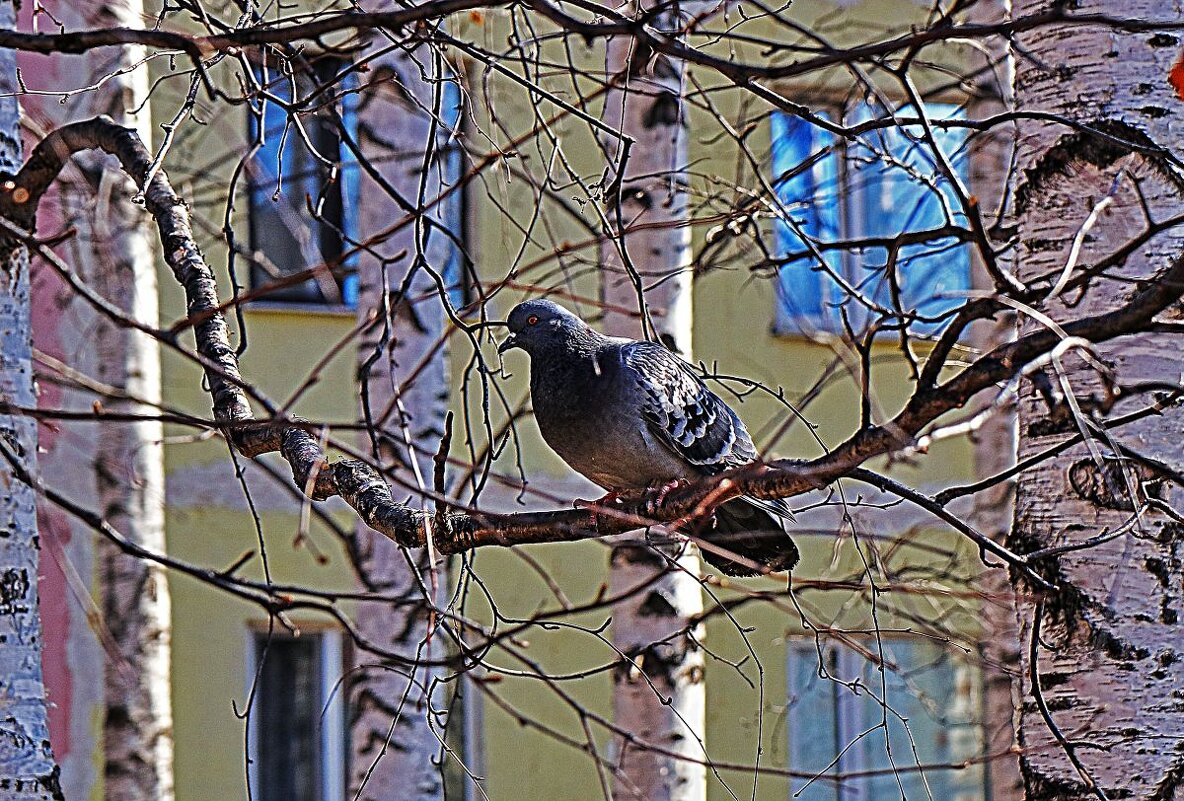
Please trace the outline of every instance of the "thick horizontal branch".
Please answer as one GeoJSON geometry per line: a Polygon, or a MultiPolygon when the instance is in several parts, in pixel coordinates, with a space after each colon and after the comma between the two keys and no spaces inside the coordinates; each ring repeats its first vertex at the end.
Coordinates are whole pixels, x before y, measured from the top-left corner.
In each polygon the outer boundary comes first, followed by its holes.
{"type": "Polygon", "coordinates": [[[22,51],[49,54],[80,54],[101,47],[135,44],[184,52],[197,62],[219,53],[232,52],[245,46],[288,43],[313,39],[339,31],[360,31],[376,29],[398,30],[422,21],[443,17],[462,11],[514,4],[515,0],[434,0],[404,10],[367,13],[344,11],[327,14],[309,22],[283,25],[259,24],[209,36],[199,36],[153,29],[114,28],[65,32],[54,34],[28,33],[11,30],[0,31],[0,47],[22,51]]]}
{"type": "Polygon", "coordinates": [[[587,19],[573,17],[561,5],[543,0],[433,0],[404,10],[385,12],[332,11],[306,22],[283,24],[260,24],[203,37],[159,30],[117,28],[48,34],[0,31],[0,47],[47,54],[77,54],[101,47],[134,44],[183,51],[199,64],[203,58],[249,46],[301,42],[344,31],[361,32],[377,29],[404,30],[415,24],[469,10],[521,6],[550,20],[561,29],[589,40],[625,35],[632,36],[652,50],[695,65],[711,68],[742,87],[752,81],[794,78],[838,64],[881,59],[938,42],[1013,35],[1055,25],[1105,27],[1130,33],[1184,29],[1184,20],[1142,20],[1104,14],[1069,14],[1066,4],[1054,4],[1048,11],[994,23],[943,24],[919,29],[888,39],[847,48],[820,48],[818,55],[779,65],[762,62],[741,62],[707,52],[684,42],[682,37],[659,29],[645,20],[632,19],[606,5],[585,1],[570,4],[594,15],[587,19]]]}
{"type": "MultiPolygon", "coordinates": [[[[439,516],[395,501],[390,487],[372,466],[356,458],[329,462],[312,426],[294,419],[255,419],[218,302],[214,276],[194,242],[186,208],[161,170],[143,187],[152,158],[135,133],[103,117],[63,126],[40,142],[20,172],[0,184],[0,213],[27,230],[34,226],[37,203],[72,153],[95,148],[114,155],[143,190],[146,205],[156,220],[167,263],[186,292],[189,314],[200,321],[194,327],[198,351],[206,360],[205,371],[216,420],[235,449],[248,458],[279,451],[290,466],[296,486],[315,501],[340,495],[369,526],[407,548],[423,547],[430,536],[440,553],[455,553],[479,547],[567,541],[617,534],[648,525],[702,519],[725,501],[742,494],[763,498],[788,498],[819,488],[845,476],[868,477],[857,469],[870,459],[911,447],[914,438],[928,423],[967,404],[980,392],[1009,379],[1059,343],[1056,332],[1038,331],[988,352],[943,384],[919,388],[894,420],[860,430],[828,454],[813,460],[753,464],[667,492],[664,496],[648,493],[607,509],[576,509],[506,515],[454,510],[439,516]]],[[[1184,295],[1184,257],[1116,310],[1064,324],[1067,334],[1097,342],[1145,330],[1157,314],[1184,295]]],[[[1022,566],[1022,556],[995,551],[999,555],[1022,566]]]]}

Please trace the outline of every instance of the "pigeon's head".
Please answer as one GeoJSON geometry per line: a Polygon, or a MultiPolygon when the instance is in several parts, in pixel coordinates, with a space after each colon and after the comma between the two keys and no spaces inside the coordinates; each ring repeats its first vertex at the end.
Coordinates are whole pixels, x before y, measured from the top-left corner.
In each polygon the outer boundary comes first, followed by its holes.
{"type": "Polygon", "coordinates": [[[542,299],[534,299],[518,304],[511,312],[508,319],[509,335],[497,349],[502,353],[514,348],[520,348],[532,355],[588,338],[592,335],[591,330],[583,320],[554,302],[542,299]]]}

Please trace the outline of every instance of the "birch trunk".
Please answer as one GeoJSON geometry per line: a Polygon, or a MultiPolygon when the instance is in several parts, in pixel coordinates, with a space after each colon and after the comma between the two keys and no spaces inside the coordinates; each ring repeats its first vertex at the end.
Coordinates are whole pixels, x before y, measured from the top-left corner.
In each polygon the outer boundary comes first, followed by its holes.
{"type": "MultiPolygon", "coordinates": [[[[607,44],[606,73],[615,86],[607,93],[604,122],[635,140],[622,174],[617,171],[622,152],[616,140],[603,141],[612,180],[620,180],[620,190],[607,198],[606,215],[616,236],[601,245],[602,298],[606,305],[605,328],[608,333],[635,338],[657,338],[684,357],[690,359],[692,309],[689,214],[685,189],[688,146],[683,104],[684,65],[663,56],[639,52],[632,37],[616,37],[607,44]],[[618,309],[629,309],[650,314],[653,330],[639,319],[618,309]]],[[[641,742],[619,738],[613,798],[652,801],[698,801],[706,797],[706,771],[704,765],[705,692],[700,627],[692,632],[691,621],[703,611],[699,554],[683,541],[649,545],[636,538],[614,546],[610,561],[610,589],[615,594],[646,583],[648,589],[614,605],[612,631],[613,644],[628,657],[613,673],[613,721],[641,742]],[[668,753],[646,749],[647,742],[668,753]]],[[[667,11],[653,22],[668,30],[677,30],[688,18],[667,11]]],[[[640,14],[646,9],[630,4],[625,13],[640,14]]],[[[696,4],[682,4],[684,16],[696,4]]]]}
{"type": "MultiPolygon", "coordinates": [[[[119,654],[104,659],[103,778],[105,798],[121,801],[170,801],[173,797],[173,752],[170,665],[170,597],[163,567],[122,553],[114,544],[99,538],[96,559],[103,621],[119,654]]],[[[155,255],[157,244],[146,212],[131,201],[137,190],[113,158],[88,152],[76,158],[77,170],[68,172],[62,190],[64,206],[79,234],[68,258],[93,288],[130,316],[154,327],[159,321],[155,255]]],[[[133,542],[158,553],[166,551],[164,519],[163,431],[159,421],[145,420],[80,430],[68,448],[52,452],[43,464],[54,482],[75,476],[83,485],[81,499],[93,498],[104,517],[133,542]],[[94,464],[89,475],[78,469],[80,457],[94,464]]],[[[154,338],[120,326],[74,300],[69,336],[85,346],[72,363],[119,393],[101,401],[108,410],[152,416],[161,397],[160,349],[154,338]]],[[[96,49],[75,60],[75,86],[88,86],[110,75],[98,90],[72,96],[68,104],[44,104],[41,110],[57,124],[106,113],[119,124],[136,128],[145,143],[152,141],[147,70],[130,68],[145,56],[142,46],[96,49]]],[[[54,13],[69,30],[141,26],[145,17],[142,0],[116,0],[101,4],[55,3],[54,13]]],[[[87,409],[94,398],[77,397],[64,402],[87,409]]]]}
{"type": "MultiPolygon", "coordinates": [[[[1004,568],[987,569],[980,580],[986,596],[982,610],[983,706],[985,752],[993,757],[984,764],[990,801],[1016,801],[1024,795],[1016,746],[1015,710],[1019,689],[1019,654],[1015,591],[1004,568]]],[[[979,199],[987,228],[992,225],[1008,187],[1008,169],[1015,140],[1011,128],[1003,128],[979,138],[969,163],[972,173],[970,183],[979,199]]],[[[977,96],[968,109],[969,117],[984,118],[1013,109],[1014,59],[1005,40],[987,41],[980,76],[976,84],[977,96]]],[[[1013,411],[991,416],[974,437],[975,474],[983,478],[1014,466],[1016,450],[1016,420],[1013,411]]],[[[971,518],[976,528],[1002,544],[1007,540],[1013,516],[1013,483],[1005,482],[975,495],[971,518]]],[[[983,353],[1014,338],[1015,320],[1002,314],[997,320],[972,330],[972,344],[983,353]]],[[[968,10],[968,21],[983,24],[999,23],[1009,16],[1011,0],[987,0],[968,10]]],[[[993,286],[980,259],[975,268],[974,286],[989,291],[993,286]]],[[[1008,256],[1003,253],[998,258],[1006,262],[1008,256]]],[[[1007,269],[1015,270],[1008,260],[1007,269]]]]}
{"type": "MultiPolygon", "coordinates": [[[[1129,530],[1108,542],[1042,559],[1042,570],[1071,589],[1039,597],[1013,573],[1019,595],[1023,688],[1019,717],[1023,776],[1029,801],[1107,797],[1164,801],[1179,797],[1184,779],[1184,704],[1184,641],[1180,624],[1183,527],[1145,502],[1158,495],[1173,500],[1152,472],[1115,457],[1115,447],[1125,447],[1179,470],[1184,462],[1180,449],[1181,412],[1178,407],[1115,432],[1112,441],[1094,440],[1091,450],[1080,445],[1020,475],[1011,547],[1021,552],[1082,542],[1105,532],[1129,530]],[[1063,739],[1054,735],[1041,710],[1038,691],[1063,739]],[[1134,503],[1128,487],[1139,485],[1134,503]],[[1134,522],[1134,507],[1145,512],[1134,522]]],[[[1017,268],[1021,279],[1065,267],[1075,238],[1083,242],[1079,265],[1094,263],[1145,227],[1141,199],[1159,221],[1184,212],[1184,201],[1172,171],[1107,140],[1080,134],[1067,127],[1024,122],[1019,143],[1020,183],[1016,194],[1017,268]],[[1110,203],[1086,237],[1082,231],[1092,210],[1110,203]]],[[[1063,27],[1018,36],[1015,98],[1019,109],[1058,113],[1129,141],[1156,144],[1176,153],[1181,150],[1180,103],[1166,78],[1181,49],[1178,35],[1151,31],[1129,34],[1100,27],[1063,27]]],[[[1154,239],[1092,285],[1084,298],[1072,287],[1041,309],[1058,321],[1097,313],[1129,297],[1136,285],[1184,253],[1184,233],[1177,227],[1154,239]]],[[[1178,381],[1184,367],[1179,335],[1159,333],[1126,338],[1098,349],[1124,385],[1147,380],[1178,381]]],[[[1020,402],[1020,459],[1060,442],[1078,430],[1062,402],[1051,410],[1039,392],[1027,392],[1020,402]]],[[[1069,351],[1045,372],[1054,394],[1071,388],[1085,414],[1105,414],[1099,371],[1069,351]]],[[[1112,14],[1143,21],[1180,20],[1179,1],[1129,0],[1120,4],[1097,1],[1074,3],[1070,14],[1112,14]]],[[[1016,16],[1047,10],[1044,1],[1020,0],[1016,16]]],[[[1117,415],[1151,399],[1143,396],[1108,410],[1117,415]]],[[[1023,331],[1038,325],[1024,317],[1023,331]]]]}
{"type": "MultiPolygon", "coordinates": [[[[0,798],[13,801],[63,798],[49,739],[47,712],[41,666],[41,628],[38,605],[38,536],[35,491],[16,478],[6,458],[0,460],[0,568],[0,792],[0,798]]],[[[0,401],[21,406],[35,405],[32,374],[28,255],[24,247],[5,237],[0,245],[0,401]]],[[[0,51],[0,169],[13,173],[20,165],[19,110],[16,99],[15,61],[12,51],[0,51]]],[[[0,415],[0,443],[6,455],[21,461],[30,472],[36,473],[36,426],[30,417],[0,415]]],[[[15,12],[12,2],[0,2],[0,28],[15,28],[15,12]]]]}
{"type": "MultiPolygon", "coordinates": [[[[425,224],[409,225],[377,247],[393,260],[384,264],[369,255],[359,263],[358,319],[376,321],[360,339],[358,355],[362,387],[381,446],[380,456],[384,469],[396,475],[396,485],[433,488],[433,456],[441,438],[448,397],[446,355],[441,345],[446,320],[431,272],[441,270],[448,253],[448,240],[425,224]]],[[[349,790],[351,797],[376,801],[427,801],[444,798],[441,763],[445,700],[436,669],[419,669],[412,677],[364,656],[354,679],[349,790]]],[[[424,174],[424,160],[433,136],[438,145],[447,139],[447,131],[432,126],[436,70],[431,50],[420,48],[407,54],[400,51],[377,59],[362,97],[359,124],[360,145],[391,187],[414,205],[434,200],[441,191],[440,164],[435,159],[424,174]]],[[[428,548],[409,553],[359,523],[354,550],[356,569],[365,588],[397,599],[388,608],[370,604],[359,613],[359,633],[380,646],[413,657],[438,658],[445,643],[430,624],[436,586],[446,593],[447,577],[442,564],[430,565],[428,548]]],[[[360,235],[363,240],[405,218],[408,212],[364,176],[361,190],[360,235]]],[[[362,445],[369,452],[372,444],[367,436],[362,445]]]]}

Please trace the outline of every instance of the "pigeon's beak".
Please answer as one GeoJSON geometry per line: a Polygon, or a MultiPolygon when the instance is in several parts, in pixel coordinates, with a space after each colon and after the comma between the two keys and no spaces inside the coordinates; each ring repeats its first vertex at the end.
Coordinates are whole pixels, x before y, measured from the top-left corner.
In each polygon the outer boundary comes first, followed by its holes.
{"type": "Polygon", "coordinates": [[[515,334],[511,333],[506,338],[498,347],[498,353],[503,354],[512,349],[520,347],[515,334]]]}

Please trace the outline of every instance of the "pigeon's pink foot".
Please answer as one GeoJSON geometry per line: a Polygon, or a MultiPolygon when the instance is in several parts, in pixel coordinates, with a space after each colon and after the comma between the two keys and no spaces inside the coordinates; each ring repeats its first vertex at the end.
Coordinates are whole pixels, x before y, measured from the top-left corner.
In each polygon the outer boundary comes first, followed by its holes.
{"type": "Polygon", "coordinates": [[[657,486],[658,493],[653,505],[657,507],[661,507],[670,493],[675,490],[689,485],[690,481],[686,479],[676,479],[657,486]]]}
{"type": "Polygon", "coordinates": [[[573,500],[573,507],[579,509],[589,509],[591,520],[593,528],[598,526],[599,516],[597,509],[602,509],[616,504],[622,496],[621,493],[611,491],[598,500],[577,499],[573,500]]]}

